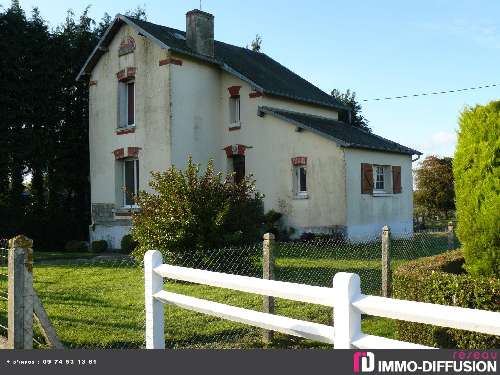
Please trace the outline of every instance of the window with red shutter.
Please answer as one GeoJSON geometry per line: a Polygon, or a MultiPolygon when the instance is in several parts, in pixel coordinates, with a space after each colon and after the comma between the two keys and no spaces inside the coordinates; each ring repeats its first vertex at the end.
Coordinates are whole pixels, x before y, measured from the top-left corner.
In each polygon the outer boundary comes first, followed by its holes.
{"type": "Polygon", "coordinates": [[[392,169],[393,190],[394,195],[395,194],[399,194],[402,192],[401,177],[401,166],[393,166],[392,169]]]}
{"type": "Polygon", "coordinates": [[[372,194],[373,192],[373,168],[371,164],[363,163],[361,165],[361,193],[364,194],[372,194]]]}

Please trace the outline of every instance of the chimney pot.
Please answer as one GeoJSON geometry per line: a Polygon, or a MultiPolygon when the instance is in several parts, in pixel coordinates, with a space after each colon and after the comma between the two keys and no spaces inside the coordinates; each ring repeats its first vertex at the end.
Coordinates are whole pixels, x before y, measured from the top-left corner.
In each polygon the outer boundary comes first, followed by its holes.
{"type": "Polygon", "coordinates": [[[186,40],[187,46],[197,53],[212,57],[214,56],[214,17],[212,14],[195,9],[190,11],[186,15],[186,40]]]}

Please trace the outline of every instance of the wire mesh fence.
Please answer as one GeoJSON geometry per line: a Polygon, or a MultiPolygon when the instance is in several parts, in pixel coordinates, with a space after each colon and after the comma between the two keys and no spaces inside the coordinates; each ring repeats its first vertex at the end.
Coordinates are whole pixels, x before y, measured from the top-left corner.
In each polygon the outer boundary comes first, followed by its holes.
{"type": "MultiPolygon", "coordinates": [[[[97,255],[89,254],[88,258],[60,259],[72,254],[48,257],[35,253],[34,286],[63,344],[68,348],[121,349],[145,347],[144,280],[142,264],[129,256],[119,254],[97,255]]],[[[338,272],[353,272],[359,274],[364,294],[381,295],[381,236],[377,235],[360,242],[354,242],[326,236],[318,236],[312,239],[276,243],[274,248],[275,264],[275,280],[331,287],[333,276],[338,272]]],[[[262,330],[171,306],[165,306],[165,339],[167,348],[251,348],[262,347],[262,330]]],[[[164,262],[188,267],[262,278],[262,242],[248,246],[199,252],[195,256],[178,259],[166,257],[164,262]]],[[[391,264],[394,269],[408,260],[440,253],[448,249],[448,237],[446,232],[425,232],[391,238],[391,264]]],[[[262,311],[263,301],[261,296],[184,282],[165,280],[165,289],[173,292],[258,311],[262,311]]],[[[275,313],[284,316],[326,324],[332,324],[332,313],[331,308],[277,299],[275,313]]],[[[389,323],[377,318],[363,320],[364,330],[369,333],[391,337],[394,327],[389,323]]],[[[278,334],[270,346],[293,348],[328,346],[278,334]]],[[[35,339],[39,341],[38,347],[46,347],[42,337],[35,333],[35,339]]]]}

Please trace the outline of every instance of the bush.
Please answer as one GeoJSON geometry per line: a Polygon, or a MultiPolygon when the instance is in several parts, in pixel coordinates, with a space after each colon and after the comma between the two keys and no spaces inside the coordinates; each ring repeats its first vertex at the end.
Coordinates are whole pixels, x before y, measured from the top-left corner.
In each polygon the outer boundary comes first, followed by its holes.
{"type": "Polygon", "coordinates": [[[134,240],[131,234],[127,234],[122,238],[121,243],[121,251],[126,254],[128,254],[132,253],[134,249],[138,246],[138,242],[134,240]]]}
{"type": "MultiPolygon", "coordinates": [[[[202,175],[199,167],[189,158],[186,170],[182,171],[172,167],[164,173],[152,173],[151,187],[156,193],[141,192],[136,200],[140,210],[132,215],[133,226],[132,235],[139,245],[132,254],[140,261],[148,249],[159,249],[167,261],[178,265],[206,267],[210,264],[210,252],[214,249],[239,246],[260,241],[260,232],[263,214],[262,196],[256,192],[254,183],[248,179],[236,184],[214,172],[213,161],[209,161],[207,168],[202,175]]],[[[242,256],[241,261],[251,263],[249,257],[242,256]]]]}
{"type": "Polygon", "coordinates": [[[500,221],[498,216],[500,211],[500,101],[492,102],[488,105],[465,109],[461,115],[457,147],[454,158],[453,167],[455,182],[457,216],[458,220],[457,233],[459,240],[463,245],[466,267],[469,273],[477,275],[493,275],[500,276],[500,221]]]}
{"type": "MultiPolygon", "coordinates": [[[[461,250],[457,250],[436,256],[421,258],[410,262],[396,269],[393,279],[394,298],[493,311],[500,311],[500,280],[496,278],[480,276],[473,276],[466,273],[463,268],[464,260],[461,250]]],[[[444,348],[477,349],[500,348],[500,337],[467,331],[434,326],[425,324],[397,321],[396,327],[398,339],[430,346],[444,348]]]]}
{"type": "Polygon", "coordinates": [[[65,250],[69,252],[85,252],[89,250],[89,248],[88,243],[84,241],[72,240],[68,241],[65,245],[65,250]]]}
{"type": "Polygon", "coordinates": [[[93,252],[98,253],[106,251],[108,249],[108,245],[106,241],[104,240],[95,240],[97,241],[93,241],[91,245],[92,251],[93,252]]]}

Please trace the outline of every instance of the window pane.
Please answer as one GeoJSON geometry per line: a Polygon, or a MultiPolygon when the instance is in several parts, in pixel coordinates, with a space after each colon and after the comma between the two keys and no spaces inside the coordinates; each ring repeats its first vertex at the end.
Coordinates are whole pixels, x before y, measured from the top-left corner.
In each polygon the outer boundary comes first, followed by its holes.
{"type": "Polygon", "coordinates": [[[376,178],[375,189],[378,190],[383,190],[384,188],[384,167],[382,166],[377,166],[376,169],[376,178]]]}
{"type": "Polygon", "coordinates": [[[128,125],[133,125],[135,120],[134,118],[135,116],[135,86],[134,82],[131,82],[127,84],[127,86],[128,110],[127,112],[128,116],[128,125]]]}
{"type": "Polygon", "coordinates": [[[235,173],[234,178],[235,183],[239,183],[244,180],[245,176],[245,156],[240,155],[236,155],[234,156],[233,157],[233,172],[235,173]]]}
{"type": "Polygon", "coordinates": [[[299,168],[299,187],[300,185],[299,191],[302,192],[307,192],[306,170],[306,168],[299,168]]]}
{"type": "Polygon", "coordinates": [[[136,193],[135,188],[135,180],[134,167],[135,161],[131,160],[132,161],[125,161],[124,175],[125,197],[125,205],[134,205],[133,197],[136,193]]]}

